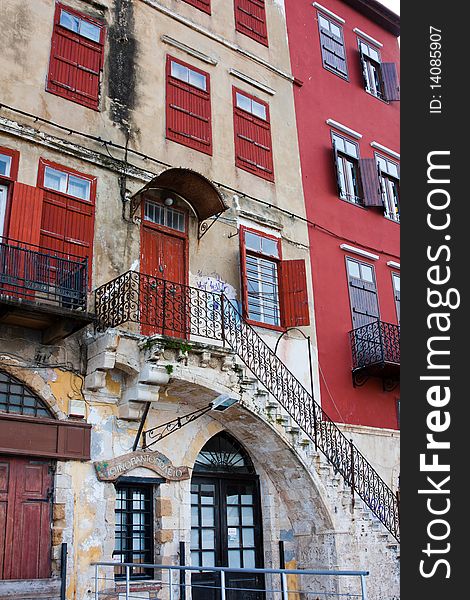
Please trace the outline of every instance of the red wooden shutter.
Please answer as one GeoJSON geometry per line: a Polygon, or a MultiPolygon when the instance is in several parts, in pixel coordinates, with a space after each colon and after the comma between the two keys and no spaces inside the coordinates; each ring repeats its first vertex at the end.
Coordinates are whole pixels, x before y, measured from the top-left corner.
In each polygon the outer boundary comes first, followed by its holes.
{"type": "Polygon", "coordinates": [[[383,201],[381,193],[381,188],[376,159],[369,158],[359,159],[359,167],[362,186],[364,205],[370,207],[378,207],[383,208],[383,201]]]}
{"type": "Polygon", "coordinates": [[[265,0],[234,0],[235,16],[236,30],[250,37],[263,45],[268,46],[268,40],[266,20],[265,4],[265,0]]]}
{"type": "Polygon", "coordinates": [[[212,155],[211,106],[210,101],[210,83],[209,74],[175,59],[168,57],[167,62],[166,111],[166,134],[167,138],[205,153],[212,155]],[[171,62],[175,62],[205,76],[207,89],[205,91],[171,76],[171,62]]]}
{"type": "MultiPolygon", "coordinates": [[[[236,166],[259,176],[270,181],[274,181],[271,132],[269,117],[269,108],[267,104],[257,99],[255,100],[266,107],[266,121],[251,114],[237,107],[236,100],[236,90],[234,89],[233,101],[234,105],[235,162],[236,166]]],[[[247,97],[251,97],[247,94],[243,93],[247,97]]]]}
{"type": "Polygon", "coordinates": [[[307,283],[305,261],[301,259],[299,260],[284,260],[279,263],[280,294],[281,298],[281,307],[284,327],[306,326],[310,325],[309,304],[308,300],[307,283]]]}
{"type": "Polygon", "coordinates": [[[40,237],[40,230],[43,201],[43,190],[38,188],[21,183],[15,182],[13,189],[8,234],[10,239],[32,244],[39,245],[40,237]]]}
{"type": "Polygon", "coordinates": [[[189,4],[209,14],[211,14],[211,7],[210,0],[182,0],[189,4]]]}
{"type": "Polygon", "coordinates": [[[398,78],[397,68],[395,63],[382,63],[381,65],[383,82],[385,95],[385,99],[389,101],[400,101],[400,90],[398,78]]]}
{"type": "MultiPolygon", "coordinates": [[[[59,4],[56,10],[52,40],[47,89],[46,90],[96,110],[98,109],[100,84],[100,75],[103,64],[103,47],[104,29],[102,29],[100,42],[95,42],[67,29],[60,25],[60,15],[62,8],[59,4]]],[[[99,23],[93,21],[66,7],[68,12],[102,27],[99,23]]]]}

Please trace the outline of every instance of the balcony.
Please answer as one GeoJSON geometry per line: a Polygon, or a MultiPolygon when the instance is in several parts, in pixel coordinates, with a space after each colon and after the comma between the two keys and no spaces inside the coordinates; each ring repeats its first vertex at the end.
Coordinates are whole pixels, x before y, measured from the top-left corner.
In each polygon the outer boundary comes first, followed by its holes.
{"type": "Polygon", "coordinates": [[[352,354],[352,370],[353,382],[355,386],[361,386],[371,377],[377,377],[382,378],[385,390],[390,391],[395,388],[399,381],[400,375],[400,326],[395,324],[387,323],[378,320],[349,332],[352,354]]]}
{"type": "Polygon", "coordinates": [[[86,312],[88,271],[86,259],[0,237],[0,323],[24,327],[42,332],[42,342],[46,344],[53,343],[69,335],[93,321],[93,316],[86,312]]]}

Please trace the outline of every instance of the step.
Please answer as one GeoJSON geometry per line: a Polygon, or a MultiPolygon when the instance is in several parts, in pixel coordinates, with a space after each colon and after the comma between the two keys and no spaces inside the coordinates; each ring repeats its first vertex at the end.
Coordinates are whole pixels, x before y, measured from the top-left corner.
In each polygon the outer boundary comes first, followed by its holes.
{"type": "Polygon", "coordinates": [[[38,599],[51,600],[60,600],[60,587],[61,583],[60,579],[54,578],[49,579],[21,580],[0,580],[0,598],[3,600],[34,600],[38,599]]]}

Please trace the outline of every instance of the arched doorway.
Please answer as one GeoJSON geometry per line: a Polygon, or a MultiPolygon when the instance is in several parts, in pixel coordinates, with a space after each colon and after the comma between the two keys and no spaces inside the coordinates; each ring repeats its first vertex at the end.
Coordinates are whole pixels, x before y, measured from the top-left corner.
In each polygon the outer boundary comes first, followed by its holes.
{"type": "MultiPolygon", "coordinates": [[[[229,434],[223,432],[210,439],[202,449],[195,462],[191,485],[191,565],[196,566],[224,566],[236,568],[258,568],[263,566],[263,548],[259,480],[251,460],[244,448],[229,434]]],[[[227,573],[225,585],[233,591],[227,591],[227,600],[260,600],[265,596],[261,591],[254,591],[263,587],[263,578],[249,573],[227,573]]],[[[220,591],[216,588],[220,585],[218,576],[208,571],[192,574],[192,600],[210,600],[220,597],[220,591]]]]}
{"type": "MultiPolygon", "coordinates": [[[[49,578],[51,574],[51,514],[53,485],[53,466],[55,461],[19,455],[0,454],[0,579],[36,579],[49,578]]],[[[0,371],[0,413],[11,415],[29,417],[38,423],[43,418],[49,420],[54,418],[50,410],[43,401],[17,379],[0,371]]],[[[4,444],[4,438],[0,443],[0,449],[4,444]]],[[[12,421],[9,425],[13,427],[16,423],[12,421]]],[[[30,443],[34,445],[34,440],[30,438],[30,443]]]]}

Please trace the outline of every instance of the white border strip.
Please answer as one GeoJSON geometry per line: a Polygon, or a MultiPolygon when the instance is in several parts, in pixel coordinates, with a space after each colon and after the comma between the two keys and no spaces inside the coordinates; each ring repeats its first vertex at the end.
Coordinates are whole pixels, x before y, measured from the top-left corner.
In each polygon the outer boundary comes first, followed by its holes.
{"type": "Polygon", "coordinates": [[[388,261],[387,264],[387,266],[400,270],[400,263],[398,263],[394,261],[388,261]]]}
{"type": "Polygon", "coordinates": [[[370,144],[371,147],[375,148],[384,152],[397,159],[400,159],[400,154],[382,145],[375,141],[372,141],[370,144]]]}
{"type": "Polygon", "coordinates": [[[231,68],[229,70],[229,74],[251,85],[272,96],[276,93],[273,89],[258,81],[248,76],[241,72],[231,68]]]}
{"type": "Polygon", "coordinates": [[[375,261],[379,260],[379,256],[356,247],[348,245],[349,244],[342,244],[341,243],[340,248],[345,251],[360,255],[375,261]]]}
{"type": "Polygon", "coordinates": [[[379,47],[383,47],[383,44],[374,38],[364,32],[358,28],[354,28],[353,31],[368,41],[369,41],[379,47]]]}
{"type": "Polygon", "coordinates": [[[327,119],[326,122],[329,126],[333,127],[357,139],[361,139],[363,135],[359,133],[340,123],[335,121],[332,119],[327,119]]]}
{"type": "Polygon", "coordinates": [[[161,35],[161,41],[178,49],[208,64],[215,65],[219,64],[217,60],[190,47],[185,44],[174,39],[166,35],[161,35]]]}
{"type": "Polygon", "coordinates": [[[337,15],[333,12],[317,2],[313,2],[312,6],[322,11],[328,15],[332,17],[338,21],[344,24],[346,21],[342,18],[337,15]]]}

